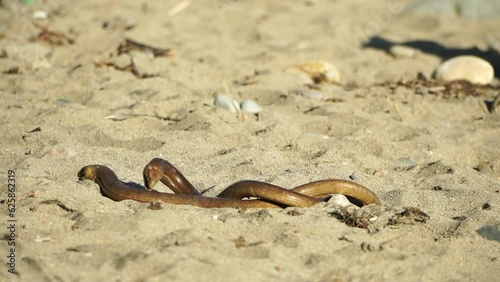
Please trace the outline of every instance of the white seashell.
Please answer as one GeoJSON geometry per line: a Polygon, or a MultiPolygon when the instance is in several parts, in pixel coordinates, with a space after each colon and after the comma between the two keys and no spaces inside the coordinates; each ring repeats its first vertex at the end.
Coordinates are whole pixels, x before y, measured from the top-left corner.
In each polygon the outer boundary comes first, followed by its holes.
{"type": "Polygon", "coordinates": [[[436,69],[435,74],[436,79],[443,81],[464,80],[477,84],[487,84],[491,83],[494,77],[494,69],[490,63],[478,57],[472,56],[458,56],[444,62],[436,69]]]}
{"type": "Polygon", "coordinates": [[[341,83],[341,78],[340,73],[336,67],[329,63],[324,61],[311,61],[307,62],[291,66],[291,67],[287,68],[287,71],[296,72],[301,72],[306,74],[316,83],[320,83],[324,82],[331,83],[341,83]]]}
{"type": "Polygon", "coordinates": [[[331,204],[342,207],[346,207],[352,205],[347,198],[347,197],[341,194],[334,194],[330,196],[332,197],[328,200],[329,205],[330,204],[331,204]]]}
{"type": "Polygon", "coordinates": [[[413,58],[416,54],[416,50],[413,48],[401,45],[394,45],[389,49],[389,53],[395,57],[398,58],[413,58]]]}
{"type": "Polygon", "coordinates": [[[235,101],[231,101],[231,100],[228,96],[221,94],[217,94],[214,100],[214,104],[216,107],[224,109],[231,112],[236,113],[238,109],[239,111],[239,106],[237,102],[235,101]]]}
{"type": "Polygon", "coordinates": [[[247,99],[247,100],[242,101],[240,105],[241,110],[248,113],[258,113],[262,111],[262,107],[255,102],[255,101],[247,99]]]}
{"type": "Polygon", "coordinates": [[[33,12],[33,18],[37,19],[38,20],[43,20],[48,18],[48,16],[47,12],[40,10],[33,12]]]}

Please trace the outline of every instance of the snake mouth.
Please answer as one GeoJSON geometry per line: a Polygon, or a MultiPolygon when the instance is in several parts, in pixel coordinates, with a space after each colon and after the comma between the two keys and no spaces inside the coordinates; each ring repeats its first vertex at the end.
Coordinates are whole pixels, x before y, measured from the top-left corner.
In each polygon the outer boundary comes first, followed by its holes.
{"type": "Polygon", "coordinates": [[[85,167],[81,169],[77,174],[78,180],[81,181],[86,179],[85,176],[85,167]]]}

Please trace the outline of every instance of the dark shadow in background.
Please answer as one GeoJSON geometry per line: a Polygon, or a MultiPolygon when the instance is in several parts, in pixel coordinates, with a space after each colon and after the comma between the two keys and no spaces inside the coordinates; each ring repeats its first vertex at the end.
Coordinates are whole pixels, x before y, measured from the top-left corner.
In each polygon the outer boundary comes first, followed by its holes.
{"type": "Polygon", "coordinates": [[[482,51],[475,47],[466,49],[448,48],[435,42],[422,40],[410,41],[400,43],[392,42],[383,38],[378,36],[374,36],[367,42],[362,45],[366,47],[384,50],[388,52],[392,45],[401,45],[411,47],[425,53],[432,54],[441,57],[443,61],[460,55],[470,55],[479,57],[489,62],[494,68],[496,77],[500,79],[500,54],[495,53],[495,51],[491,49],[487,51],[482,51]]]}

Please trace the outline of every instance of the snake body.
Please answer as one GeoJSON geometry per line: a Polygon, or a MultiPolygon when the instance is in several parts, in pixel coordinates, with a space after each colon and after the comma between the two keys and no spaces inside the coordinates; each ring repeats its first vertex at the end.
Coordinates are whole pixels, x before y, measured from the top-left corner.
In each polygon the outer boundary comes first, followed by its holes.
{"type": "Polygon", "coordinates": [[[129,199],[145,203],[150,203],[161,202],[178,205],[191,205],[206,208],[239,208],[237,207],[247,208],[280,207],[274,204],[256,200],[249,201],[245,200],[218,198],[212,198],[196,195],[163,193],[153,190],[142,190],[131,187],[121,182],[113,171],[105,166],[97,165],[84,166],[79,172],[77,176],[81,179],[87,179],[92,180],[97,183],[100,187],[102,194],[113,200],[118,201],[129,199]]]}
{"type": "Polygon", "coordinates": [[[146,190],[138,189],[127,185],[120,181],[112,170],[102,165],[91,165],[83,167],[78,173],[79,179],[87,179],[96,182],[100,187],[102,194],[113,200],[118,201],[128,199],[148,203],[161,202],[179,205],[191,205],[206,208],[271,208],[291,206],[300,207],[308,207],[322,201],[330,194],[342,194],[358,199],[364,204],[380,204],[378,197],[366,187],[350,181],[334,179],[322,180],[302,185],[290,190],[264,182],[246,180],[232,184],[216,197],[206,197],[199,193],[189,181],[171,164],[166,160],[155,158],[145,167],[143,173],[146,190]],[[170,188],[176,194],[158,192],[153,189],[159,181],[170,188]],[[248,197],[253,197],[258,199],[242,200],[248,197]]]}

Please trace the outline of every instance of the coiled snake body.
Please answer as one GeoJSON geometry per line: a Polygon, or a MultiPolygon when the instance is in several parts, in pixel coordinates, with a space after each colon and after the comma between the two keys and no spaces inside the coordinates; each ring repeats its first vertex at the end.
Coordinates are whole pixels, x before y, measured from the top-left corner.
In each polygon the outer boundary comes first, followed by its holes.
{"type": "Polygon", "coordinates": [[[145,186],[144,190],[131,187],[121,182],[112,170],[102,165],[89,165],[82,168],[77,175],[80,180],[86,179],[94,181],[99,185],[102,194],[113,200],[118,201],[128,199],[148,203],[162,202],[170,204],[183,205],[191,205],[206,208],[271,208],[292,206],[297,207],[307,207],[323,201],[331,194],[341,194],[355,198],[365,205],[370,204],[380,204],[378,197],[366,187],[351,181],[335,179],[321,180],[302,185],[290,190],[264,182],[246,180],[232,184],[216,197],[205,197],[185,178],[183,174],[167,161],[156,157],[148,163],[143,172],[145,186]],[[176,194],[158,192],[153,189],[159,181],[169,187],[176,194]],[[250,197],[257,199],[242,199],[250,197]]]}

